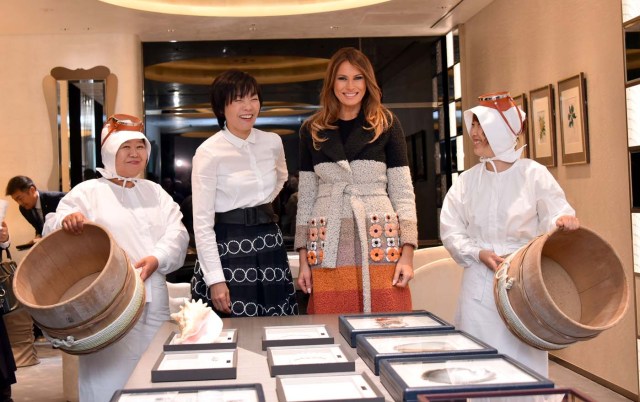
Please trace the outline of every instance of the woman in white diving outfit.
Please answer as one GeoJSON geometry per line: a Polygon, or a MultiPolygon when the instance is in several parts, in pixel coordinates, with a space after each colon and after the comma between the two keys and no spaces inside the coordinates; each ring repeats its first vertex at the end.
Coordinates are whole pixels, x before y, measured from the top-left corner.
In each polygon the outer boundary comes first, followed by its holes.
{"type": "Polygon", "coordinates": [[[146,349],[162,324],[169,319],[169,306],[165,275],[180,268],[183,264],[189,239],[187,231],[181,222],[182,215],[178,206],[159,184],[139,178],[147,164],[150,152],[150,144],[143,133],[143,123],[134,116],[119,114],[110,117],[102,131],[101,139],[102,143],[101,153],[104,168],[97,169],[104,177],[79,183],[60,201],[55,214],[48,214],[44,230],[45,234],[59,228],[81,236],[84,222],[93,222],[106,228],[121,248],[126,252],[145,283],[146,301],[144,309],[137,323],[122,339],[95,353],[79,356],[79,393],[81,402],[109,401],[114,392],[125,385],[140,357],[146,349]]]}
{"type": "Polygon", "coordinates": [[[516,106],[506,93],[480,96],[481,104],[464,112],[465,125],[473,143],[474,154],[481,158],[479,163],[461,175],[447,193],[440,216],[440,234],[444,245],[457,263],[464,267],[464,271],[456,318],[456,327],[473,335],[543,375],[548,376],[547,352],[528,345],[512,334],[499,316],[494,300],[493,283],[494,273],[506,255],[514,252],[537,236],[556,228],[563,230],[575,230],[579,228],[579,222],[559,185],[546,168],[533,160],[521,158],[522,148],[515,150],[517,136],[522,130],[525,113],[516,106]]]}

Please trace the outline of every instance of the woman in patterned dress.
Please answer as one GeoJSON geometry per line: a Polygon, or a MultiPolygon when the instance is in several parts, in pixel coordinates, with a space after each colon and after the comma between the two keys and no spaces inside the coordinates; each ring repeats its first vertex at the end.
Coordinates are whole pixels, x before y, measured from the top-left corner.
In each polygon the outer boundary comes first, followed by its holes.
{"type": "Polygon", "coordinates": [[[376,82],[371,63],[363,53],[353,48],[344,48],[335,53],[328,66],[321,95],[321,109],[304,123],[300,135],[300,171],[295,246],[300,255],[300,272],[298,283],[303,290],[310,294],[308,309],[309,313],[324,313],[408,311],[412,308],[408,282],[413,278],[413,251],[417,244],[417,224],[414,194],[408,164],[405,139],[399,120],[381,103],[381,91],[376,82]]]}
{"type": "Polygon", "coordinates": [[[209,303],[221,316],[265,316],[298,314],[298,307],[282,234],[277,224],[271,203],[279,193],[288,177],[282,141],[277,134],[258,130],[253,127],[258,116],[262,101],[261,91],[255,79],[248,74],[237,70],[230,70],[215,78],[211,90],[211,104],[221,130],[203,143],[197,150],[193,160],[192,182],[193,220],[198,260],[192,281],[192,297],[209,303]]]}

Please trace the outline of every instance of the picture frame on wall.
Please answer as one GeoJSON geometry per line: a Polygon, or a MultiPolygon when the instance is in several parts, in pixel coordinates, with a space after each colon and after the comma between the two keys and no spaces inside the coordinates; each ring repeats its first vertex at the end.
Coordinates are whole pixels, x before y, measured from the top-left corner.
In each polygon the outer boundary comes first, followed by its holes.
{"type": "Polygon", "coordinates": [[[552,167],[556,166],[556,142],[554,101],[553,97],[554,93],[552,83],[543,87],[530,91],[529,96],[530,103],[529,108],[529,120],[531,123],[531,129],[530,142],[531,150],[530,157],[541,164],[548,167],[552,167]]]}
{"type": "Polygon", "coordinates": [[[560,125],[562,160],[563,165],[585,164],[589,162],[589,147],[588,124],[586,89],[586,83],[584,75],[581,71],[579,74],[568,78],[558,82],[558,107],[560,115],[560,125]]]}
{"type": "Polygon", "coordinates": [[[521,93],[513,98],[515,104],[520,107],[523,112],[528,113],[524,120],[522,132],[518,135],[516,149],[518,149],[524,146],[522,157],[525,158],[530,158],[529,132],[529,120],[527,104],[527,98],[525,93],[521,93]]]}

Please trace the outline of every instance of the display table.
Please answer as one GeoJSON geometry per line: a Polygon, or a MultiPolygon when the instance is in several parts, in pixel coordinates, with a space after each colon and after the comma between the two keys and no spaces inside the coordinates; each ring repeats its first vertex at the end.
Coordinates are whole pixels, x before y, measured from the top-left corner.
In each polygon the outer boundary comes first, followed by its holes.
{"type": "Polygon", "coordinates": [[[242,384],[261,383],[265,394],[266,402],[277,402],[275,378],[270,377],[267,361],[267,352],[262,350],[262,335],[264,326],[277,326],[325,324],[333,337],[336,344],[341,344],[350,352],[355,360],[355,372],[365,372],[388,401],[393,401],[385,388],[381,385],[379,377],[375,376],[339,332],[338,315],[302,315],[300,316],[241,318],[223,319],[223,328],[236,328],[238,332],[238,348],[237,380],[217,380],[178,382],[165,382],[151,383],[151,376],[152,368],[162,352],[164,343],[173,331],[177,331],[177,325],[171,322],[167,322],[162,326],[150,345],[141,358],[125,386],[125,389],[178,387],[189,387],[206,385],[242,384]]]}

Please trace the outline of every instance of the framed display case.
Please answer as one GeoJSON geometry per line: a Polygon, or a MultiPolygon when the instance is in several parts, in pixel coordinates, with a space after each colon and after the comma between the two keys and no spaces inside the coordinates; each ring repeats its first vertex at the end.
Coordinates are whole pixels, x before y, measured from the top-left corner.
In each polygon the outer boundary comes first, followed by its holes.
{"type": "Polygon", "coordinates": [[[237,347],[237,338],[238,334],[236,329],[223,329],[220,335],[215,342],[211,343],[175,344],[174,340],[178,333],[174,332],[169,336],[163,345],[163,351],[182,351],[205,350],[228,349],[233,349],[237,347]]]}
{"type": "Polygon", "coordinates": [[[531,158],[545,166],[550,167],[556,166],[556,143],[555,122],[554,93],[552,85],[550,84],[529,92],[530,105],[529,120],[531,123],[530,142],[531,150],[531,158]]]}
{"type": "Polygon", "coordinates": [[[311,402],[339,401],[348,402],[385,402],[384,396],[365,373],[330,373],[324,374],[280,376],[276,376],[276,391],[279,402],[300,402],[304,401],[311,402]]]}
{"type": "Polygon", "coordinates": [[[558,108],[560,116],[560,137],[563,165],[568,165],[585,163],[589,163],[590,156],[589,151],[589,138],[587,104],[586,80],[583,73],[581,72],[577,75],[558,82],[558,108]]]}
{"type": "Polygon", "coordinates": [[[429,332],[414,332],[379,334],[364,334],[356,336],[357,353],[376,375],[379,375],[379,367],[381,359],[417,357],[438,357],[456,355],[496,354],[497,350],[464,332],[458,331],[431,331],[429,332]]]}
{"type": "Polygon", "coordinates": [[[175,387],[144,389],[135,389],[119,390],[115,392],[110,402],[128,402],[169,401],[175,402],[212,401],[260,402],[265,402],[265,397],[261,384],[235,384],[233,385],[201,386],[195,387],[175,387]]]}
{"type": "Polygon", "coordinates": [[[339,331],[352,347],[356,347],[356,336],[360,334],[416,331],[451,330],[455,329],[452,325],[431,313],[424,311],[418,311],[407,313],[387,313],[373,314],[343,315],[339,316],[339,331]]]}
{"type": "Polygon", "coordinates": [[[346,372],[355,370],[355,361],[348,352],[344,350],[342,345],[336,344],[330,345],[314,345],[279,347],[269,347],[267,350],[267,358],[269,369],[271,376],[293,374],[338,372],[346,372]]]}
{"type": "Polygon", "coordinates": [[[235,379],[237,374],[237,349],[227,350],[207,350],[188,352],[162,352],[152,369],[151,374],[151,382],[197,381],[202,380],[235,379]]]}
{"type": "Polygon", "coordinates": [[[315,345],[322,344],[333,344],[334,340],[325,325],[299,325],[297,326],[274,326],[264,327],[262,339],[262,350],[267,350],[268,347],[281,346],[315,345]]]}
{"type": "Polygon", "coordinates": [[[595,400],[583,394],[577,390],[569,388],[554,388],[552,389],[520,390],[506,391],[492,391],[437,394],[424,394],[418,395],[418,402],[483,402],[489,400],[494,400],[502,402],[520,402],[527,399],[536,400],[568,402],[596,402],[595,400]],[[542,398],[533,398],[539,396],[542,398]]]}
{"type": "Polygon", "coordinates": [[[496,354],[492,355],[458,356],[449,356],[438,358],[424,358],[384,359],[380,364],[380,376],[381,382],[395,401],[401,402],[417,401],[418,394],[429,394],[478,391],[514,390],[550,388],[554,385],[551,381],[505,355],[496,354]]]}

